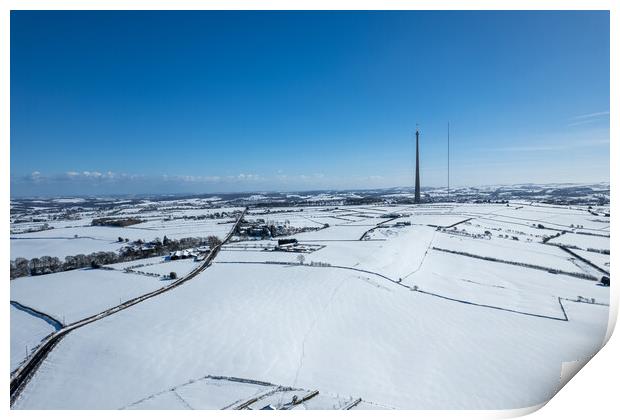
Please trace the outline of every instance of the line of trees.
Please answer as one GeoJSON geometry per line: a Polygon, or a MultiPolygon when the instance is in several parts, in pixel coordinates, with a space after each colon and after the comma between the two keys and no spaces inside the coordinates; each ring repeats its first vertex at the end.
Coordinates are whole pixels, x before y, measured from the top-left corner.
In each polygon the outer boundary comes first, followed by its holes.
{"type": "Polygon", "coordinates": [[[124,227],[142,223],[142,219],[130,217],[128,218],[120,218],[116,219],[107,217],[105,218],[97,218],[92,220],[91,225],[94,226],[103,226],[120,227],[124,227]]]}
{"type": "Polygon", "coordinates": [[[90,266],[97,267],[106,264],[123,261],[124,260],[120,260],[120,255],[114,252],[95,252],[87,255],[81,254],[70,256],[66,256],[62,262],[58,257],[45,256],[33,258],[29,260],[25,258],[16,258],[10,265],[10,279],[24,276],[49,274],[62,271],[66,271],[90,266]]]}
{"type": "Polygon", "coordinates": [[[175,251],[203,246],[214,247],[222,242],[217,236],[183,238],[176,240],[170,240],[165,235],[163,240],[157,238],[153,241],[146,243],[140,240],[133,242],[132,245],[121,249],[119,253],[113,252],[94,252],[90,254],[81,254],[65,257],[63,261],[57,257],[45,256],[30,259],[18,258],[10,262],[10,279],[31,275],[42,275],[88,267],[98,268],[104,265],[136,260],[156,256],[162,256],[175,251]],[[141,245],[149,245],[144,247],[141,245]]]}

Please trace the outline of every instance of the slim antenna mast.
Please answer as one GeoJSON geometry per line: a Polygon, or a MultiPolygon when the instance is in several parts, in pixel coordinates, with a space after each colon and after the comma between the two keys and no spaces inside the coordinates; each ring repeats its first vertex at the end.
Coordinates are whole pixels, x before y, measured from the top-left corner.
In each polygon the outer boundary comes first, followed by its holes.
{"type": "Polygon", "coordinates": [[[419,205],[420,201],[420,178],[419,174],[420,170],[419,165],[420,167],[419,158],[419,129],[416,123],[416,130],[415,134],[416,142],[416,151],[415,174],[415,184],[414,203],[419,205]]]}
{"type": "Polygon", "coordinates": [[[448,162],[448,181],[447,190],[448,202],[450,199],[450,123],[448,120],[448,127],[447,146],[448,152],[447,156],[448,162]]]}

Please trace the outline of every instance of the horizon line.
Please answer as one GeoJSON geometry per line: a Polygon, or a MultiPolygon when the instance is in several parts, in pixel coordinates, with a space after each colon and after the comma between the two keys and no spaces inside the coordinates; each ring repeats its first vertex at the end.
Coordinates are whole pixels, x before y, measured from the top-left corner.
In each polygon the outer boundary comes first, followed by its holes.
{"type": "MultiPolygon", "coordinates": [[[[146,192],[142,193],[94,194],[49,194],[27,195],[10,195],[10,200],[21,200],[43,198],[89,198],[112,197],[131,197],[154,196],[206,196],[229,195],[262,194],[290,194],[294,193],[349,192],[385,191],[397,189],[414,190],[414,186],[393,186],[391,187],[369,188],[336,188],[332,189],[326,188],[298,190],[260,190],[205,192],[168,192],[150,193],[146,192]]],[[[599,181],[595,182],[552,182],[546,183],[528,182],[493,184],[486,184],[451,186],[450,189],[454,193],[457,189],[472,188],[477,189],[494,187],[499,188],[523,186],[538,186],[542,187],[559,186],[582,186],[605,185],[610,186],[610,181],[599,181]]],[[[447,186],[422,186],[421,191],[447,189],[447,186]]]]}

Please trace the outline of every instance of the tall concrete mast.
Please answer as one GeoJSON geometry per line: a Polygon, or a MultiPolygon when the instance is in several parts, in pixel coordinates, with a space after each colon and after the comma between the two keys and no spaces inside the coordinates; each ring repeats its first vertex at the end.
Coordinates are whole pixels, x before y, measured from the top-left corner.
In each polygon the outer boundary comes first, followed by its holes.
{"type": "Polygon", "coordinates": [[[415,184],[415,188],[414,203],[420,203],[420,184],[419,161],[419,130],[416,126],[416,161],[415,184]]]}

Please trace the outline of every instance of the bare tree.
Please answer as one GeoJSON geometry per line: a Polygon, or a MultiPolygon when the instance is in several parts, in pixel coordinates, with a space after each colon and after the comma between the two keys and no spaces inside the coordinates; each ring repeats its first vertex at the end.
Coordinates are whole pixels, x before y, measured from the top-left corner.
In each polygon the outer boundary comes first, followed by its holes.
{"type": "Polygon", "coordinates": [[[20,257],[15,259],[14,263],[11,268],[11,278],[26,276],[29,274],[29,260],[20,257]]]}
{"type": "Polygon", "coordinates": [[[31,259],[29,263],[29,269],[31,274],[34,275],[40,274],[39,273],[41,267],[41,264],[40,259],[35,257],[36,258],[31,259]]]}
{"type": "Polygon", "coordinates": [[[207,242],[208,246],[212,249],[221,244],[222,242],[218,237],[214,236],[208,236],[207,238],[207,242]]]}

